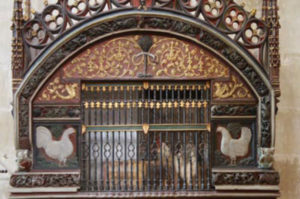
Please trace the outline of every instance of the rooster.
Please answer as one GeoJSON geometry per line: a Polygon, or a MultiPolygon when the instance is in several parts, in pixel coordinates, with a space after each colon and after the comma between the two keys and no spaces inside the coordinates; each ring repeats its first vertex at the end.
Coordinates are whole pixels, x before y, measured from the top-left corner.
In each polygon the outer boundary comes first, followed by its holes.
{"type": "Polygon", "coordinates": [[[246,156],[249,150],[249,145],[252,136],[251,131],[248,127],[242,127],[241,130],[241,135],[239,139],[233,139],[229,131],[224,127],[219,126],[216,131],[217,133],[221,133],[222,134],[221,145],[221,151],[224,155],[229,156],[231,161],[231,165],[236,165],[236,161],[237,157],[241,157],[246,156]]]}
{"type": "MultiPolygon", "coordinates": [[[[174,167],[176,172],[181,179],[184,179],[186,176],[186,181],[188,185],[190,184],[191,180],[192,177],[193,179],[196,175],[197,163],[197,159],[196,155],[195,146],[191,144],[187,144],[186,147],[186,170],[184,168],[184,151],[180,150],[177,154],[174,155],[174,167]],[[185,171],[186,171],[186,175],[185,176],[185,171]]],[[[162,154],[163,160],[167,160],[169,162],[163,161],[163,163],[162,163],[164,167],[173,165],[172,164],[172,152],[171,150],[166,143],[162,142],[162,154]]]]}
{"type": "Polygon", "coordinates": [[[179,151],[176,156],[174,162],[176,173],[178,173],[181,178],[182,179],[186,179],[187,184],[190,185],[191,179],[195,177],[196,176],[197,162],[197,155],[195,151],[195,146],[191,144],[187,144],[186,147],[186,153],[185,151],[186,157],[186,163],[184,168],[184,151],[182,150],[179,151]]]}
{"type": "Polygon", "coordinates": [[[38,126],[36,129],[36,144],[37,148],[43,148],[47,156],[59,162],[59,166],[65,166],[66,164],[67,158],[72,154],[74,149],[73,144],[70,139],[69,136],[77,131],[75,129],[71,127],[65,130],[64,131],[62,135],[60,140],[53,140],[52,135],[49,129],[43,126],[38,126]]]}

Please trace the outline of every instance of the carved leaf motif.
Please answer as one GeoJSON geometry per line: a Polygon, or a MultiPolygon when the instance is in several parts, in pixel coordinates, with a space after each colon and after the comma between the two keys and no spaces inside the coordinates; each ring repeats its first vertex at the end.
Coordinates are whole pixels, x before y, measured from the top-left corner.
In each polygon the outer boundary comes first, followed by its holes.
{"type": "Polygon", "coordinates": [[[38,97],[37,101],[60,100],[70,100],[77,99],[79,96],[79,87],[78,83],[62,83],[60,77],[56,77],[54,80],[49,83],[43,91],[41,95],[41,96],[38,97]]]}
{"type": "Polygon", "coordinates": [[[229,77],[229,69],[225,65],[221,63],[215,58],[203,50],[196,47],[197,46],[190,45],[180,40],[167,38],[159,38],[159,37],[154,40],[156,41],[152,47],[151,46],[150,52],[156,55],[158,64],[150,60],[150,64],[153,71],[150,71],[156,76],[165,76],[174,78],[179,77],[197,77],[201,78],[218,77],[229,77]],[[153,70],[157,68],[157,70],[153,70]]]}
{"type": "Polygon", "coordinates": [[[99,46],[96,46],[83,53],[78,56],[73,60],[63,69],[64,73],[67,77],[88,78],[113,77],[122,77],[127,75],[131,76],[135,76],[142,67],[136,67],[143,65],[144,56],[138,57],[138,58],[133,56],[142,51],[138,44],[133,38],[129,37],[124,37],[122,38],[117,38],[109,41],[99,46]]]}
{"type": "Polygon", "coordinates": [[[214,85],[213,97],[215,98],[224,99],[241,99],[246,98],[244,99],[249,99],[253,98],[253,97],[250,92],[246,85],[244,83],[237,79],[237,77],[231,74],[230,81],[224,82],[215,82],[214,85]]]}

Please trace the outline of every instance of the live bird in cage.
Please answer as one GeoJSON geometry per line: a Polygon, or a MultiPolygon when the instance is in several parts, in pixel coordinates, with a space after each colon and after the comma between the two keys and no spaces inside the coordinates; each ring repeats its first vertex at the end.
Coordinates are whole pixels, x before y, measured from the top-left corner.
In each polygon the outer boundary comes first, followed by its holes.
{"type": "MultiPolygon", "coordinates": [[[[198,170],[200,170],[200,165],[201,157],[199,149],[201,150],[202,148],[202,144],[200,144],[198,150],[196,150],[196,146],[193,144],[189,143],[187,144],[186,145],[186,150],[185,150],[182,145],[179,150],[176,152],[174,150],[174,156],[173,158],[175,171],[177,175],[182,179],[180,180],[186,179],[187,184],[189,185],[196,176],[197,172],[197,163],[198,165],[198,170]],[[184,161],[184,154],[186,157],[186,161],[184,161]],[[184,164],[185,162],[185,166],[184,168],[184,164]],[[198,160],[197,158],[198,155],[198,160]]],[[[160,148],[158,149],[158,153],[160,153],[160,149],[162,154],[162,160],[163,160],[162,164],[164,168],[168,167],[168,171],[171,171],[172,163],[172,151],[168,145],[164,142],[162,142],[161,147],[161,149],[160,148]]],[[[160,145],[158,140],[158,145],[160,145]]]]}

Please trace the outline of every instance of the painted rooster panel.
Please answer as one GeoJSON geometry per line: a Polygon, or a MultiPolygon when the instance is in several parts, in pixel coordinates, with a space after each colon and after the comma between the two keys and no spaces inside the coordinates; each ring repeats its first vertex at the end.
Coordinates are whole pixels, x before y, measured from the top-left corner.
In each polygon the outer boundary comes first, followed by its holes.
{"type": "Polygon", "coordinates": [[[59,124],[54,125],[54,124],[49,125],[41,124],[36,126],[35,137],[35,145],[36,149],[35,158],[35,169],[60,168],[76,168],[78,164],[76,156],[76,135],[78,127],[74,126],[59,124]]]}

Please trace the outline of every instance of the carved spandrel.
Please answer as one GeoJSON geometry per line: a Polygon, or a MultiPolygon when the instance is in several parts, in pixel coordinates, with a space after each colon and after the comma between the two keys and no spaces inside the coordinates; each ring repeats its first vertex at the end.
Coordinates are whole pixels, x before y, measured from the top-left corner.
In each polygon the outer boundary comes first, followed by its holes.
{"type": "Polygon", "coordinates": [[[216,100],[242,100],[255,101],[255,99],[251,91],[247,85],[240,78],[239,76],[234,73],[232,73],[230,77],[226,80],[228,81],[217,80],[213,82],[213,99],[216,100]]]}
{"type": "Polygon", "coordinates": [[[62,79],[58,76],[57,76],[47,83],[43,90],[40,92],[35,101],[41,103],[46,103],[48,102],[57,103],[65,101],[69,101],[74,103],[78,103],[80,98],[80,87],[79,83],[64,83],[62,79]]]}

